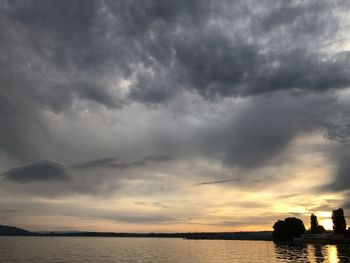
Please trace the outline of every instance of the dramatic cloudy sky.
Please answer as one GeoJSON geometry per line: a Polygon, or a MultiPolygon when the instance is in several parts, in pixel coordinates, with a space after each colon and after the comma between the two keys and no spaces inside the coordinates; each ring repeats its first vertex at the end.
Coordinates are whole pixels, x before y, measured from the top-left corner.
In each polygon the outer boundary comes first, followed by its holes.
{"type": "Polygon", "coordinates": [[[350,216],[350,18],[350,3],[345,0],[239,0],[233,1],[95,0],[0,0],[0,224],[14,225],[34,230],[65,230],[69,229],[123,231],[206,231],[269,230],[275,220],[289,216],[299,216],[307,226],[310,213],[316,213],[323,224],[329,228],[329,211],[342,206],[350,216]]]}

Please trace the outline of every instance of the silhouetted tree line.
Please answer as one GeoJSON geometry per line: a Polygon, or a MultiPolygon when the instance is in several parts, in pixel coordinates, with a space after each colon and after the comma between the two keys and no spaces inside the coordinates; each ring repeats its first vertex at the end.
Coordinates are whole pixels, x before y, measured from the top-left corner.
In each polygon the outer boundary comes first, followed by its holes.
{"type": "Polygon", "coordinates": [[[274,231],[273,232],[273,238],[277,240],[292,240],[293,238],[298,237],[302,234],[304,234],[306,230],[303,221],[297,218],[293,217],[290,217],[283,220],[285,221],[279,220],[275,223],[273,227],[274,231]]]}
{"type": "MultiPolygon", "coordinates": [[[[299,237],[306,232],[306,230],[303,222],[301,219],[294,217],[289,217],[283,220],[278,220],[273,226],[273,238],[276,240],[291,240],[294,238],[299,237]]],[[[346,229],[346,222],[343,209],[339,208],[340,209],[333,210],[332,214],[333,228],[333,232],[337,234],[342,234],[350,237],[350,233],[346,229]]],[[[321,234],[325,232],[325,228],[318,223],[317,216],[311,213],[310,220],[311,226],[308,232],[314,234],[321,234]]]]}

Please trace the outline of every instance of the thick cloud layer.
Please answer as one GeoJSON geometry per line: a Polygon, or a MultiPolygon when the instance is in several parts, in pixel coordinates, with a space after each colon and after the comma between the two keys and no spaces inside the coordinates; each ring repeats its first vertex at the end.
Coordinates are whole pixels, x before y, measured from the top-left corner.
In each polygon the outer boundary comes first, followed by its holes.
{"type": "Polygon", "coordinates": [[[349,106],[350,63],[347,3],[337,0],[285,1],[164,1],[160,0],[134,1],[51,0],[23,1],[0,0],[0,153],[2,169],[2,189],[10,195],[16,193],[58,198],[69,195],[104,196],[114,194],[121,196],[170,195],[180,189],[227,185],[236,189],[260,189],[264,187],[274,190],[274,185],[293,180],[292,175],[284,175],[285,166],[309,168],[300,160],[304,155],[311,159],[324,158],[324,171],[330,171],[324,186],[310,187],[310,192],[320,190],[332,193],[347,193],[350,186],[348,178],[349,106]],[[297,144],[303,138],[315,137],[325,135],[309,150],[297,144]]]}
{"type": "Polygon", "coordinates": [[[55,112],[68,111],[79,106],[88,107],[85,102],[90,101],[113,108],[136,101],[147,103],[158,103],[167,101],[184,89],[199,93],[208,99],[230,96],[244,96],[280,90],[322,91],[347,87],[349,83],[348,53],[344,51],[327,51],[327,47],[333,44],[330,40],[340,38],[338,34],[341,23],[336,12],[346,7],[337,1],[310,1],[306,2],[266,1],[257,3],[253,1],[214,2],[181,1],[175,4],[158,1],[148,1],[140,3],[125,1],[3,1],[1,3],[2,20],[1,25],[2,44],[1,103],[2,148],[14,156],[28,160],[32,156],[40,157],[40,149],[32,136],[45,136],[45,125],[41,122],[38,110],[47,109],[55,112]],[[22,134],[23,128],[29,135],[22,134]]]}

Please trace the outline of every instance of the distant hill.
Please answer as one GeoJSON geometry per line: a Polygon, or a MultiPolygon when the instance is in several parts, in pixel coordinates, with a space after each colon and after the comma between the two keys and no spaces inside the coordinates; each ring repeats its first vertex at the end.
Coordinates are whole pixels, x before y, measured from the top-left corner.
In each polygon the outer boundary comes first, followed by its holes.
{"type": "Polygon", "coordinates": [[[8,226],[0,225],[0,236],[26,236],[35,235],[35,234],[29,231],[15,227],[12,226],[8,226]]]}

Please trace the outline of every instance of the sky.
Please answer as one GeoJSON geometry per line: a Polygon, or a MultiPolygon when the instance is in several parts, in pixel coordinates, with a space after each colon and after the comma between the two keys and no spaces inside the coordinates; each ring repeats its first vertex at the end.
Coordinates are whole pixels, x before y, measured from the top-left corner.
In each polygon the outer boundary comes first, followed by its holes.
{"type": "Polygon", "coordinates": [[[0,224],[16,226],[32,230],[75,230],[135,232],[241,231],[270,230],[276,220],[291,216],[301,217],[308,228],[310,214],[315,213],[326,228],[331,229],[330,212],[341,206],[350,217],[350,15],[350,2],[343,0],[234,0],[211,1],[117,0],[0,0],[0,224]]]}

